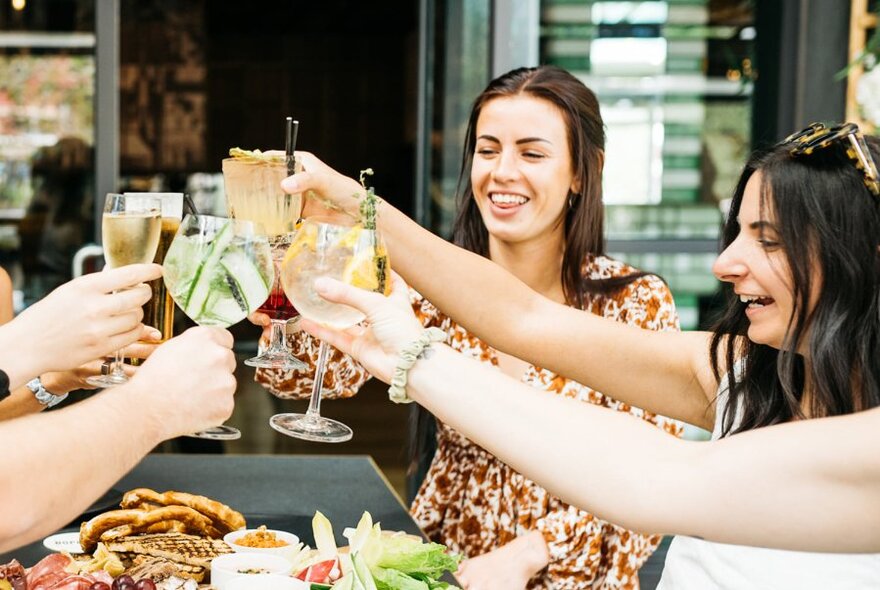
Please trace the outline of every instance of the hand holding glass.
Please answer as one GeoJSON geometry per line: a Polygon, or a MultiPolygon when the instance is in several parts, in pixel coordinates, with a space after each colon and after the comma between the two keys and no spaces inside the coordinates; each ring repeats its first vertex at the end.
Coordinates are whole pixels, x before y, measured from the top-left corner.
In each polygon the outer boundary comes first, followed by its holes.
{"type": "MultiPolygon", "coordinates": [[[[106,196],[102,224],[102,238],[105,260],[108,267],[115,268],[130,264],[140,264],[152,262],[158,245],[161,227],[161,204],[158,199],[144,196],[133,196],[111,193],[106,196]]],[[[99,375],[87,378],[89,384],[99,387],[110,387],[124,383],[128,380],[122,366],[121,352],[117,350],[111,371],[106,375],[99,375]]]]}
{"type": "MultiPolygon", "coordinates": [[[[284,291],[303,317],[340,329],[348,328],[363,320],[365,316],[358,310],[346,305],[328,302],[314,291],[313,284],[317,277],[331,277],[363,289],[382,292],[390,280],[390,269],[385,248],[377,232],[365,229],[359,225],[343,225],[320,218],[309,218],[303,222],[282,263],[281,280],[284,291]]],[[[317,442],[344,442],[352,437],[352,430],[342,423],[320,416],[321,389],[329,346],[321,341],[309,408],[305,414],[290,413],[278,414],[270,418],[270,425],[279,432],[294,437],[317,442]]]]}

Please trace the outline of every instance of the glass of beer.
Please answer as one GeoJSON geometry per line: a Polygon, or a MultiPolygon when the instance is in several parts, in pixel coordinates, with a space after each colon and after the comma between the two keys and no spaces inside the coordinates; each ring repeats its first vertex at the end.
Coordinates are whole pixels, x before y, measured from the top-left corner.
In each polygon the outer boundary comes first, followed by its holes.
{"type": "MultiPolygon", "coordinates": [[[[160,218],[161,204],[158,199],[146,196],[128,196],[120,194],[110,193],[106,197],[102,222],[102,240],[106,264],[111,268],[117,268],[129,264],[148,263],[152,261],[158,246],[161,223],[160,218]]],[[[100,387],[110,387],[124,383],[128,380],[122,366],[121,351],[117,351],[111,371],[106,375],[93,376],[87,379],[88,383],[100,387]]]]}
{"type": "Polygon", "coordinates": [[[302,370],[308,367],[290,353],[285,341],[285,327],[288,321],[296,317],[298,313],[286,296],[280,283],[280,264],[294,234],[295,226],[302,208],[301,194],[287,194],[280,187],[281,181],[288,175],[286,154],[281,151],[249,151],[232,149],[230,158],[223,159],[222,166],[229,217],[257,223],[265,229],[273,254],[276,278],[269,297],[258,311],[269,316],[272,327],[270,343],[262,353],[244,361],[248,366],[286,370],[302,370]]]}
{"type": "MultiPolygon", "coordinates": [[[[181,222],[183,209],[183,193],[123,193],[127,196],[143,196],[157,198],[161,204],[161,227],[158,247],[153,261],[161,265],[164,261],[166,253],[177,232],[181,222]]],[[[162,278],[151,281],[152,297],[143,307],[144,313],[143,323],[160,331],[162,335],[161,341],[163,342],[173,337],[174,310],[175,306],[174,302],[167,290],[162,278]]],[[[132,364],[139,364],[140,359],[132,359],[132,364]]]]}

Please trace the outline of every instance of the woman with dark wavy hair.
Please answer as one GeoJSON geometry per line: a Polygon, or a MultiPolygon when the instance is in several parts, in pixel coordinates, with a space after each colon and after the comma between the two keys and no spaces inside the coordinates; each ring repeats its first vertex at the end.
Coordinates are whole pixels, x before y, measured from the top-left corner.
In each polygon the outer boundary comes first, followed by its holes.
{"type": "MultiPolygon", "coordinates": [[[[714,332],[664,333],[637,330],[551,302],[487,261],[437,240],[385,203],[378,221],[391,251],[408,252],[396,267],[423,294],[494,346],[595,387],[625,402],[712,430],[714,441],[700,444],[667,437],[625,415],[537,393],[456,355],[424,333],[404,305],[401,280],[389,299],[324,279],[315,285],[328,300],[351,304],[365,312],[371,328],[337,332],[304,320],[303,328],[336,347],[355,352],[372,374],[390,383],[394,397],[409,396],[504,461],[566,501],[634,530],[678,534],[668,553],[661,588],[871,588],[880,580],[880,553],[880,542],[880,460],[876,445],[880,413],[880,180],[875,162],[879,143],[851,124],[830,128],[817,123],[749,161],[737,186],[714,273],[733,290],[728,308],[714,332]]],[[[285,191],[316,190],[348,210],[356,206],[352,182],[306,154],[306,175],[285,179],[285,191]]]]}
{"type": "MultiPolygon", "coordinates": [[[[457,245],[493,261],[549,299],[578,310],[649,330],[677,330],[678,322],[669,290],[662,280],[605,256],[601,176],[604,159],[604,129],[597,98],[583,83],[563,69],[547,66],[516,69],[493,80],[474,102],[467,129],[459,185],[454,240],[457,245]]],[[[429,537],[468,557],[458,573],[460,580],[480,589],[555,588],[638,588],[638,569],[655,549],[661,537],[633,533],[563,502],[448,425],[436,424],[436,451],[410,511],[429,537]]],[[[442,328],[450,347],[536,389],[633,414],[676,435],[681,431],[677,423],[621,403],[579,383],[496,350],[442,313],[442,309],[413,291],[412,304],[423,325],[442,328]]],[[[257,379],[280,397],[307,397],[312,383],[300,374],[259,371],[257,379]]],[[[369,376],[349,358],[335,357],[329,385],[344,396],[352,395],[369,376]]],[[[293,337],[291,347],[301,358],[315,360],[311,338],[293,337]]],[[[504,297],[493,300],[500,310],[507,304],[504,297]]]]}

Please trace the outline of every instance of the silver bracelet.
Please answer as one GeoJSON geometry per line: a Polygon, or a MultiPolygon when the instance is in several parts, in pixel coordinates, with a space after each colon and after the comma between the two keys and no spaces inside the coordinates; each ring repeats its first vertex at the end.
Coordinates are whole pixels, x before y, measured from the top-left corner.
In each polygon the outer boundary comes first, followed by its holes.
{"type": "Polygon", "coordinates": [[[60,395],[55,395],[46,390],[41,381],[40,376],[27,383],[27,387],[34,395],[36,399],[40,404],[49,408],[53,407],[68,397],[67,393],[60,395]]]}
{"type": "Polygon", "coordinates": [[[420,336],[402,349],[400,353],[400,360],[394,372],[388,392],[390,400],[396,403],[410,403],[414,401],[406,395],[407,376],[408,372],[419,358],[426,358],[430,352],[430,346],[435,342],[443,342],[447,337],[446,332],[438,328],[432,327],[424,330],[420,336]]]}

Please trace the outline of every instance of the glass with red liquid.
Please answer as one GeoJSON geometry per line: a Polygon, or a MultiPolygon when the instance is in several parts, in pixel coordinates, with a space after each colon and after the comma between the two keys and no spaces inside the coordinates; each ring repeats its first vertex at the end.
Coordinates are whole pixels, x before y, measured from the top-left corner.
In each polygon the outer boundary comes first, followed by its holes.
{"type": "Polygon", "coordinates": [[[283,290],[280,278],[280,266],[291,240],[292,233],[281,236],[271,237],[272,256],[275,268],[275,279],[268,298],[257,311],[269,316],[271,323],[271,334],[269,346],[259,355],[245,360],[245,365],[261,368],[269,368],[285,370],[301,370],[309,368],[306,364],[299,360],[291,354],[286,344],[285,329],[287,321],[300,315],[285,294],[283,290]]]}

